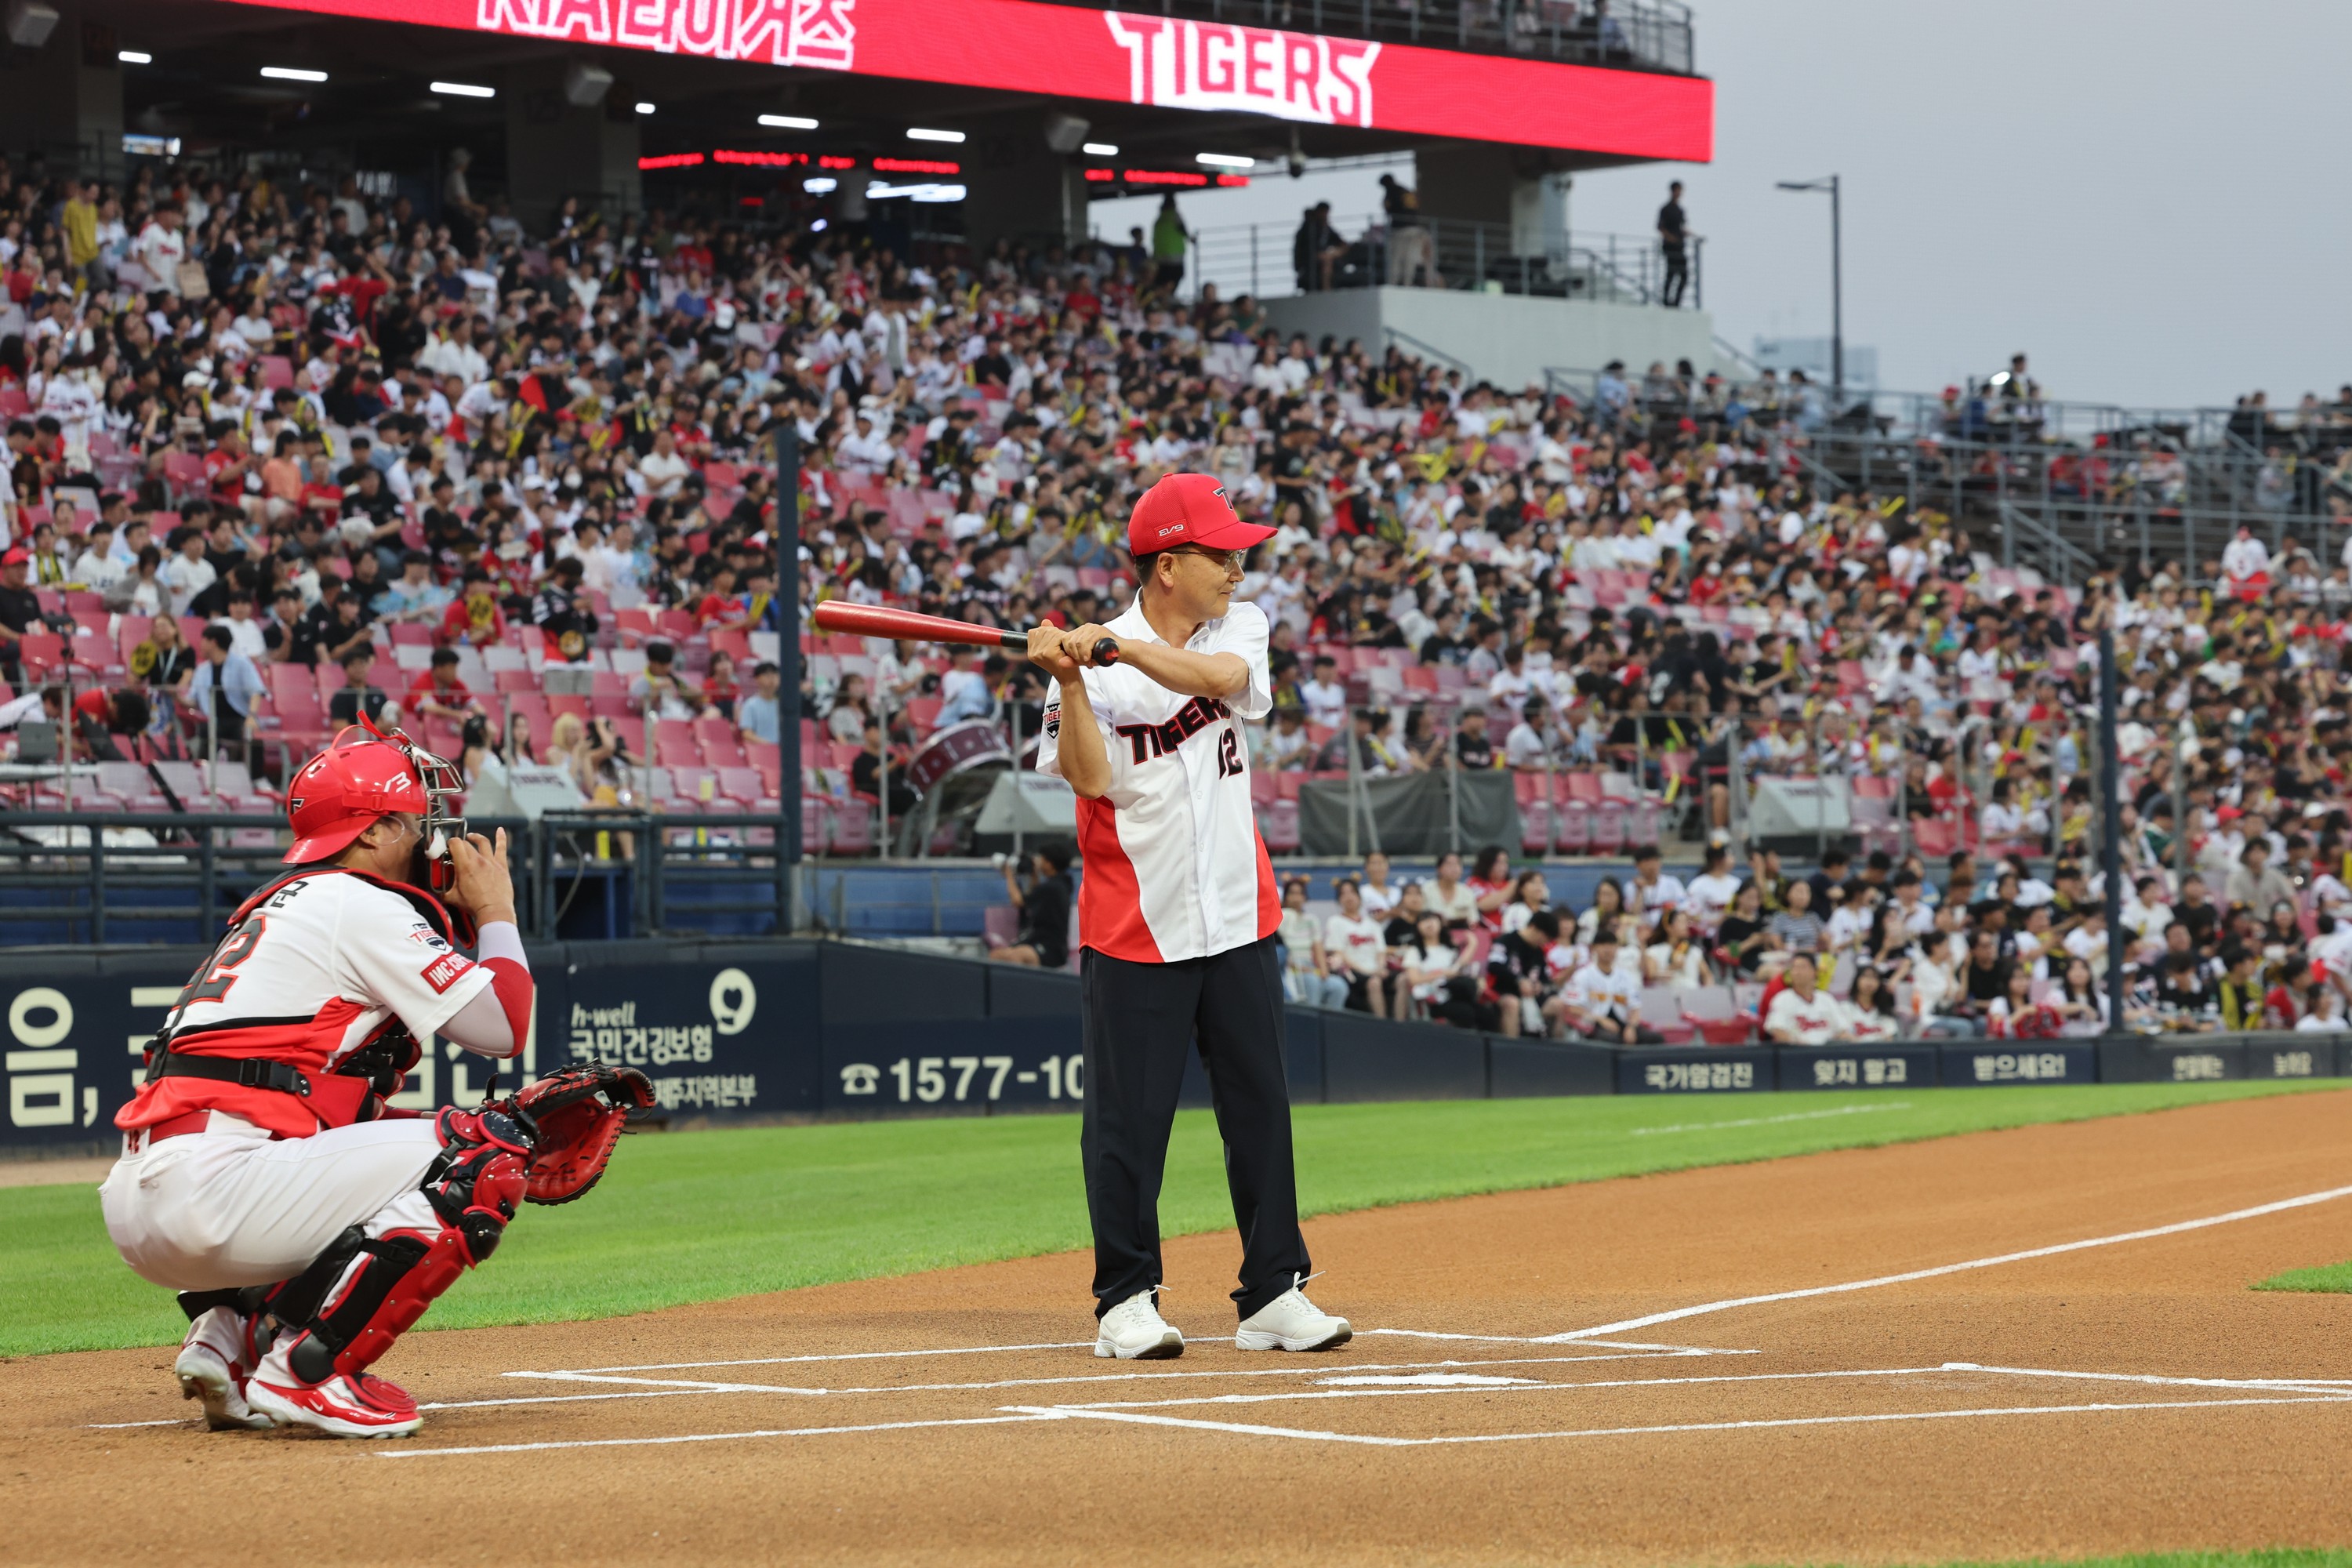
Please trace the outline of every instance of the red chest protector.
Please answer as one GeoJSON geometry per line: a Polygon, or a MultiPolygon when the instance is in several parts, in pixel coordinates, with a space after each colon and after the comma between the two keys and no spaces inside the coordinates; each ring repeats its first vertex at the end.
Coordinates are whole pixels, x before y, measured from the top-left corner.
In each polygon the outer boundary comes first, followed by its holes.
{"type": "MultiPolygon", "coordinates": [[[[237,1115],[286,1138],[379,1118],[422,1048],[395,1013],[331,1068],[326,1065],[341,1042],[350,1014],[339,1022],[332,1002],[312,1019],[231,1022],[198,1029],[169,1028],[146,1048],[147,1077],[133,1100],[115,1118],[116,1126],[130,1131],[198,1110],[216,1109],[237,1115]]],[[[300,868],[254,894],[230,917],[228,934],[195,971],[173,1009],[176,1017],[206,983],[243,963],[261,938],[257,912],[290,885],[323,876],[350,876],[402,898],[442,939],[455,946],[471,945],[476,932],[427,891],[337,866],[300,868]]]]}

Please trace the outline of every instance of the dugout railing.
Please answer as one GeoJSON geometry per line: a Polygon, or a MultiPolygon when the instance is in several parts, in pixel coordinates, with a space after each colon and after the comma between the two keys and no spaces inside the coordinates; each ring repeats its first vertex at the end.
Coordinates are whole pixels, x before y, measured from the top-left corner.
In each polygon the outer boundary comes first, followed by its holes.
{"type": "MultiPolygon", "coordinates": [[[[537,940],[614,940],[668,933],[754,935],[789,932],[797,871],[774,848],[784,817],[744,813],[692,817],[620,811],[575,811],[527,819],[467,818],[470,832],[508,831],[519,914],[525,936],[537,940]]],[[[127,816],[118,813],[14,811],[0,815],[0,944],[205,942],[244,899],[288,871],[280,860],[289,838],[280,816],[225,813],[127,816]]]]}

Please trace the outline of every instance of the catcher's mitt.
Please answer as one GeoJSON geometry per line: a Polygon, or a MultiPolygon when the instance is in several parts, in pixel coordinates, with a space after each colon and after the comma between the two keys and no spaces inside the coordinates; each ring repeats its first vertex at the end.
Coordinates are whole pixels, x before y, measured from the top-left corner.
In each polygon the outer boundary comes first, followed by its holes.
{"type": "Polygon", "coordinates": [[[635,1068],[598,1062],[566,1068],[521,1088],[511,1097],[487,1106],[520,1118],[533,1134],[533,1150],[523,1194],[528,1202],[551,1205],[575,1200],[599,1180],[623,1128],[629,1107],[652,1107],[656,1097],[647,1077],[635,1068]]]}

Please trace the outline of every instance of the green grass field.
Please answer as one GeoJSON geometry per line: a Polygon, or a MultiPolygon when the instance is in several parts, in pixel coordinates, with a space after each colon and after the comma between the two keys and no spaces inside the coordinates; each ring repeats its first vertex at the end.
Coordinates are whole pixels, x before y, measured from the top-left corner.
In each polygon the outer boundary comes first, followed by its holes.
{"type": "MultiPolygon", "coordinates": [[[[1073,1115],[878,1121],[641,1136],[625,1141],[600,1188],[572,1206],[529,1209],[510,1230],[493,1264],[465,1278],[434,1310],[433,1328],[589,1319],[788,1288],[1049,1253],[1087,1245],[1073,1115]]],[[[2135,1112],[2337,1086],[2331,1082],[1929,1089],[1911,1092],[1477,1101],[1299,1108],[1296,1114],[1302,1205],[1312,1215],[2135,1112]]],[[[0,1188],[0,1232],[11,1239],[0,1269],[0,1355],[173,1342],[184,1325],[169,1294],[131,1276],[110,1247],[91,1187],[0,1188]]],[[[1180,1115],[1161,1208],[1166,1235],[1198,1233],[1232,1224],[1213,1122],[1206,1111],[1180,1115]]]]}

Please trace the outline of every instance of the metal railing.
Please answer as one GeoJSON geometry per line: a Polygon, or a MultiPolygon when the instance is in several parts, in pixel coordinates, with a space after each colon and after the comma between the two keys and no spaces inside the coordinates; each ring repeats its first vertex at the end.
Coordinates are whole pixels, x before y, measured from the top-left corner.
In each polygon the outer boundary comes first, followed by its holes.
{"type": "MultiPolygon", "coordinates": [[[[617,938],[708,930],[714,921],[771,933],[792,929],[795,870],[773,847],[785,819],[778,816],[717,816],[696,818],[613,811],[549,813],[536,820],[468,818],[471,832],[509,831],[520,921],[525,936],[542,941],[580,934],[617,938]]],[[[109,812],[0,812],[0,946],[22,942],[26,927],[63,927],[66,941],[92,943],[128,940],[209,941],[243,900],[284,874],[285,823],[276,815],[204,814],[135,816],[109,812]],[[129,841],[140,831],[152,842],[129,841]]]]}
{"type": "MultiPolygon", "coordinates": [[[[1298,223],[1218,226],[1194,234],[1186,285],[1196,302],[1209,283],[1227,300],[1244,293],[1257,297],[1385,286],[1419,287],[1634,304],[1666,304],[1670,282],[1669,261],[1657,237],[1599,233],[1554,234],[1531,244],[1512,225],[1434,216],[1392,230],[1381,215],[1333,218],[1328,249],[1338,252],[1303,271],[1298,223]]],[[[1675,302],[1703,308],[1703,239],[1689,240],[1685,283],[1675,302]]]]}
{"type": "MultiPolygon", "coordinates": [[[[1207,23],[1271,28],[1485,53],[1527,56],[1589,65],[1691,74],[1695,68],[1691,9],[1675,0],[1127,0],[1118,9],[1207,23]]],[[[1055,0],[1090,9],[1109,8],[1086,0],[1055,0]]]]}

